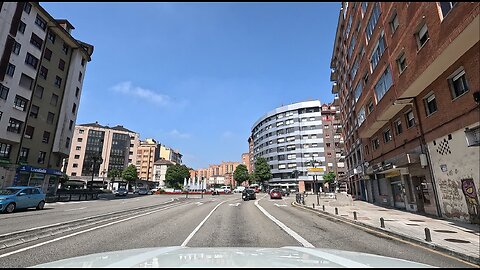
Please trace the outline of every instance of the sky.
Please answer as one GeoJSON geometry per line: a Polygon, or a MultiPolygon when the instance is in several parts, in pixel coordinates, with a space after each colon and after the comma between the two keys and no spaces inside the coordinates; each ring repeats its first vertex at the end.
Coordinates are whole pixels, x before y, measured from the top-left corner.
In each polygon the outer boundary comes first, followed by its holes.
{"type": "Polygon", "coordinates": [[[183,155],[183,163],[195,169],[203,168],[226,161],[241,161],[241,154],[248,151],[248,139],[253,123],[268,112],[280,106],[307,100],[318,99],[324,104],[333,101],[330,78],[330,63],[338,18],[340,3],[113,3],[73,3],[41,2],[42,6],[56,19],[67,19],[75,28],[72,32],[73,37],[95,46],[92,59],[87,66],[77,120],[77,124],[96,122],[103,125],[121,125],[140,134],[140,139],[153,138],[158,142],[179,150],[183,155]]]}

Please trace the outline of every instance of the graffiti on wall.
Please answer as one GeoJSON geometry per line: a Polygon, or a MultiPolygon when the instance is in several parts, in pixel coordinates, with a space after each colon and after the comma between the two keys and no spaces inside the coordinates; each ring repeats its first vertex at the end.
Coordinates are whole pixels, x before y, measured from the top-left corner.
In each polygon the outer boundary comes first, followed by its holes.
{"type": "Polygon", "coordinates": [[[470,218],[467,212],[461,211],[463,204],[463,196],[460,192],[461,187],[457,181],[448,178],[446,179],[439,179],[438,185],[440,189],[441,199],[442,204],[443,202],[444,215],[449,218],[459,218],[467,220],[470,218]]]}
{"type": "Polygon", "coordinates": [[[461,180],[462,184],[462,189],[467,205],[468,210],[470,217],[470,221],[473,223],[480,223],[480,209],[479,202],[474,182],[472,178],[468,178],[470,179],[463,179],[461,180]]]}

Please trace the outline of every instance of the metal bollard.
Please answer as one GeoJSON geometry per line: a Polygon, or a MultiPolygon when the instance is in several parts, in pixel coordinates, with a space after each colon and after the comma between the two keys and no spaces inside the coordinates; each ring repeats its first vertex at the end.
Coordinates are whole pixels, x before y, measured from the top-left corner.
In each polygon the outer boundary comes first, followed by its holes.
{"type": "Polygon", "coordinates": [[[427,228],[425,228],[425,240],[428,242],[432,242],[431,238],[431,234],[429,229],[427,228]]]}
{"type": "Polygon", "coordinates": [[[325,205],[322,205],[322,210],[325,211],[325,205]]]}
{"type": "Polygon", "coordinates": [[[380,219],[381,228],[385,228],[384,218],[382,216],[380,219]]]}
{"type": "Polygon", "coordinates": [[[313,210],[315,208],[315,204],[313,202],[312,204],[313,210]]]}
{"type": "Polygon", "coordinates": [[[354,220],[357,220],[357,215],[356,211],[353,212],[354,220]]]}
{"type": "Polygon", "coordinates": [[[338,215],[338,209],[339,208],[335,207],[335,214],[338,215]]]}

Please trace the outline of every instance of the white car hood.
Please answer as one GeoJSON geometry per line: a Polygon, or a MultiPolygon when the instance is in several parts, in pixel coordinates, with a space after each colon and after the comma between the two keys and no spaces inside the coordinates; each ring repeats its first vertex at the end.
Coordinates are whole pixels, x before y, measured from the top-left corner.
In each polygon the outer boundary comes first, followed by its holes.
{"type": "Polygon", "coordinates": [[[324,267],[348,268],[381,267],[433,267],[424,264],[398,259],[363,253],[326,249],[297,247],[291,246],[279,248],[244,248],[240,247],[200,248],[180,247],[144,248],[94,254],[62,260],[34,266],[34,268],[55,267],[95,268],[100,267],[109,267],[174,268],[206,267],[211,268],[237,268],[241,267],[252,268],[274,268],[313,267],[317,268],[324,267]]]}

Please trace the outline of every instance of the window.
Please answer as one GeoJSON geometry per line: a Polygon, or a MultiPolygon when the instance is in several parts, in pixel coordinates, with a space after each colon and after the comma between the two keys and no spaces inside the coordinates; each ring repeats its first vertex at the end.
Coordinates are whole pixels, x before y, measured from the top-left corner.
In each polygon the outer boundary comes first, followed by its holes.
{"type": "Polygon", "coordinates": [[[40,98],[40,100],[43,96],[44,88],[42,86],[38,85],[37,85],[34,93],[36,97],[40,98]]]}
{"type": "Polygon", "coordinates": [[[295,145],[289,145],[286,147],[286,151],[292,151],[296,149],[295,145]]]}
{"type": "Polygon", "coordinates": [[[48,112],[47,123],[49,124],[53,124],[54,118],[55,114],[54,116],[54,113],[48,112]]]}
{"type": "Polygon", "coordinates": [[[361,5],[362,10],[362,14],[364,15],[366,11],[368,6],[368,2],[362,2],[361,5]]]}
{"type": "Polygon", "coordinates": [[[6,100],[8,96],[9,90],[9,88],[0,83],[0,99],[2,99],[6,100]]]}
{"type": "Polygon", "coordinates": [[[49,61],[51,60],[52,52],[52,51],[47,48],[46,47],[44,54],[44,58],[49,61]]]}
{"type": "Polygon", "coordinates": [[[33,136],[34,131],[34,127],[30,126],[27,125],[25,132],[25,133],[24,137],[28,139],[31,139],[33,136]]]}
{"type": "Polygon", "coordinates": [[[76,176],[78,174],[76,172],[72,172],[71,176],[76,176]]]}
{"type": "Polygon", "coordinates": [[[392,17],[391,21],[389,23],[392,31],[392,35],[395,32],[399,25],[398,16],[396,12],[395,12],[393,16],[392,17]]]}
{"type": "Polygon", "coordinates": [[[290,120],[286,120],[285,123],[287,125],[295,123],[294,122],[294,120],[292,119],[288,119],[290,120]]]}
{"type": "Polygon", "coordinates": [[[83,140],[83,138],[79,138],[78,137],[77,142],[82,142],[83,140]]]}
{"type": "Polygon", "coordinates": [[[20,159],[19,157],[20,162],[27,162],[29,152],[29,148],[22,147],[20,153],[20,159]]]}
{"type": "MultiPolygon", "coordinates": [[[[84,132],[83,128],[82,130],[81,128],[79,131],[79,134],[83,134],[84,132]]],[[[129,146],[132,147],[133,147],[133,145],[129,146]]]]}
{"type": "MultiPolygon", "coordinates": [[[[81,146],[76,146],[76,150],[81,150],[81,146]]],[[[80,155],[75,155],[75,159],[77,156],[80,157],[78,156],[80,155]]]]}
{"type": "Polygon", "coordinates": [[[51,99],[50,103],[51,105],[56,106],[58,102],[58,95],[54,94],[53,93],[51,99]]]}
{"type": "Polygon", "coordinates": [[[48,141],[49,143],[50,133],[46,131],[45,130],[43,134],[42,141],[44,143],[48,143],[48,141]]]}
{"type": "Polygon", "coordinates": [[[81,82],[82,76],[82,72],[79,72],[79,74],[78,81],[81,82]]]}
{"type": "Polygon", "coordinates": [[[39,153],[38,160],[37,160],[39,164],[44,164],[45,160],[46,152],[40,151],[39,153]]]}
{"type": "Polygon", "coordinates": [[[35,105],[32,105],[30,111],[30,117],[37,118],[38,116],[39,111],[39,107],[35,105]]]}
{"type": "Polygon", "coordinates": [[[288,168],[293,168],[297,167],[297,164],[295,163],[289,163],[288,166],[288,168]]]}
{"type": "Polygon", "coordinates": [[[351,70],[351,80],[353,81],[355,77],[359,67],[359,61],[361,57],[359,55],[355,60],[353,66],[351,70]]]}
{"type": "Polygon", "coordinates": [[[15,41],[14,42],[12,52],[17,55],[19,55],[21,47],[21,44],[15,41]]]}
{"type": "Polygon", "coordinates": [[[73,166],[73,168],[78,168],[78,163],[74,163],[73,166]]]}
{"type": "Polygon", "coordinates": [[[287,142],[294,141],[295,140],[295,136],[289,136],[291,137],[287,137],[286,140],[287,142]]]}
{"type": "Polygon", "coordinates": [[[364,122],[366,118],[365,111],[365,107],[362,107],[360,111],[358,113],[357,120],[358,126],[361,126],[363,122],[364,122]]]}
{"type": "Polygon", "coordinates": [[[59,89],[61,86],[62,79],[58,76],[56,76],[55,83],[54,82],[55,86],[57,86],[59,89]]]}
{"type": "Polygon", "coordinates": [[[26,28],[26,24],[22,21],[20,21],[18,29],[18,32],[22,33],[23,35],[24,33],[26,28]]]}
{"type": "Polygon", "coordinates": [[[288,160],[296,159],[296,154],[288,154],[287,157],[288,160]]]}
{"type": "Polygon", "coordinates": [[[390,69],[391,68],[387,67],[377,83],[374,88],[376,93],[377,101],[378,102],[382,99],[385,94],[390,88],[392,84],[393,83],[391,74],[390,69]]]}
{"type": "Polygon", "coordinates": [[[76,89],[75,96],[78,97],[79,95],[79,91],[81,90],[77,87],[76,89]]]}
{"type": "Polygon", "coordinates": [[[356,87],[355,90],[355,94],[354,99],[355,97],[355,102],[357,102],[362,93],[363,89],[363,86],[361,82],[358,82],[356,87]]]}
{"type": "Polygon", "coordinates": [[[377,42],[374,49],[370,59],[371,72],[373,73],[385,50],[385,45],[384,34],[382,33],[377,42]]]}
{"type": "Polygon", "coordinates": [[[384,131],[383,135],[384,143],[386,143],[392,140],[392,135],[390,129],[386,129],[388,130],[384,131]]]}
{"type": "Polygon", "coordinates": [[[84,66],[85,65],[85,61],[86,61],[83,57],[81,61],[81,66],[84,66]]]}
{"type": "Polygon", "coordinates": [[[20,133],[21,127],[21,126],[23,123],[23,122],[13,118],[10,118],[9,121],[9,125],[7,127],[7,131],[15,133],[20,133]]]}
{"type": "Polygon", "coordinates": [[[277,126],[282,126],[284,123],[282,120],[281,122],[277,122],[276,126],[279,127],[277,126]]]}
{"type": "Polygon", "coordinates": [[[76,112],[76,105],[74,102],[72,109],[72,114],[75,114],[76,112]]]}
{"type": "Polygon", "coordinates": [[[9,62],[7,67],[6,74],[7,75],[11,77],[13,77],[15,70],[15,65],[14,65],[10,63],[9,62]]]}
{"type": "Polygon", "coordinates": [[[429,39],[427,26],[425,22],[423,25],[415,35],[416,37],[418,48],[419,49],[421,49],[428,40],[429,39]]]}
{"type": "Polygon", "coordinates": [[[428,116],[437,111],[437,106],[435,98],[435,96],[433,93],[431,94],[425,98],[424,99],[424,103],[427,116],[428,116]]]}
{"type": "Polygon", "coordinates": [[[406,62],[405,53],[403,52],[396,61],[398,66],[399,72],[400,74],[403,73],[403,72],[406,68],[407,67],[406,62]]]}
{"type": "Polygon", "coordinates": [[[74,123],[71,119],[69,125],[69,130],[72,130],[73,126],[73,122],[74,123]]]}
{"type": "Polygon", "coordinates": [[[31,90],[33,85],[34,79],[28,76],[23,73],[22,72],[21,77],[19,83],[19,85],[27,89],[31,90]]]}
{"type": "Polygon", "coordinates": [[[462,95],[467,92],[469,90],[465,75],[465,71],[464,71],[463,67],[460,67],[454,74],[450,76],[448,80],[452,93],[452,98],[454,99],[462,95]]]}
{"type": "Polygon", "coordinates": [[[1,143],[0,141],[0,158],[9,158],[10,153],[11,149],[11,145],[9,144],[1,143]]]}
{"type": "Polygon", "coordinates": [[[439,2],[443,17],[445,17],[447,15],[457,2],[439,2]]]}
{"type": "Polygon", "coordinates": [[[410,112],[406,113],[406,119],[407,127],[410,128],[414,126],[415,125],[415,121],[413,111],[408,111],[410,112]]]}
{"type": "Polygon", "coordinates": [[[64,71],[65,65],[65,61],[61,59],[59,61],[58,68],[63,71],[64,71]]]}
{"type": "Polygon", "coordinates": [[[63,48],[62,49],[67,56],[69,48],[69,47],[64,41],[63,46],[63,48]]]}
{"type": "Polygon", "coordinates": [[[286,167],[286,165],[284,164],[279,164],[278,167],[278,169],[285,169],[286,167]]]}
{"type": "Polygon", "coordinates": [[[395,126],[397,136],[398,135],[402,133],[403,132],[402,123],[400,119],[397,119],[394,124],[395,126]]]}
{"type": "Polygon", "coordinates": [[[28,3],[25,3],[24,7],[24,11],[28,14],[30,14],[32,6],[31,4],[27,2],[28,3]]]}
{"type": "Polygon", "coordinates": [[[56,35],[50,31],[49,31],[47,35],[47,37],[52,43],[53,44],[55,43],[56,35]]]}
{"type": "Polygon", "coordinates": [[[376,138],[372,140],[372,148],[375,150],[379,148],[379,142],[378,138],[376,138]]]}
{"type": "Polygon", "coordinates": [[[65,147],[68,148],[70,147],[70,143],[71,139],[68,137],[67,136],[66,141],[65,147]]]}
{"type": "Polygon", "coordinates": [[[380,11],[379,4],[377,1],[374,6],[373,10],[368,22],[366,29],[366,33],[367,41],[371,39],[370,38],[375,28],[375,27],[380,15],[380,11]]]}
{"type": "Polygon", "coordinates": [[[25,111],[27,106],[28,100],[20,96],[16,95],[14,102],[14,108],[21,110],[21,111],[25,111]]]}
{"type": "Polygon", "coordinates": [[[42,48],[43,40],[35,34],[33,33],[32,33],[30,41],[30,43],[36,47],[36,48],[40,49],[42,48]]]}
{"type": "Polygon", "coordinates": [[[46,80],[47,79],[48,69],[43,66],[41,66],[40,69],[40,76],[44,79],[46,80]]]}
{"type": "Polygon", "coordinates": [[[41,28],[41,29],[45,31],[47,25],[46,21],[37,14],[35,22],[35,24],[41,28]]]}

